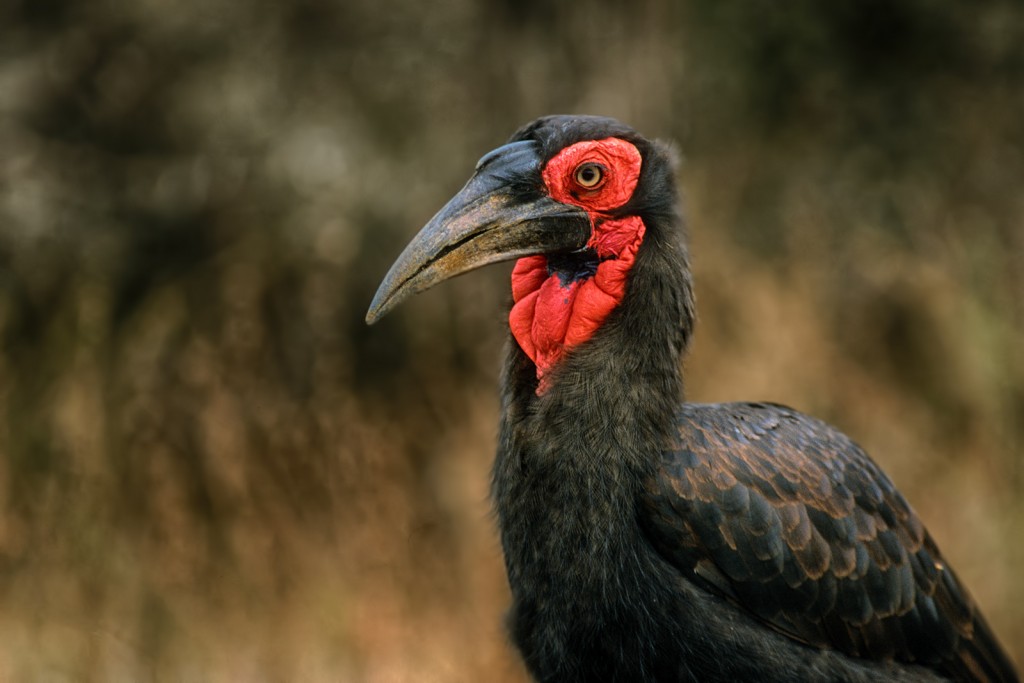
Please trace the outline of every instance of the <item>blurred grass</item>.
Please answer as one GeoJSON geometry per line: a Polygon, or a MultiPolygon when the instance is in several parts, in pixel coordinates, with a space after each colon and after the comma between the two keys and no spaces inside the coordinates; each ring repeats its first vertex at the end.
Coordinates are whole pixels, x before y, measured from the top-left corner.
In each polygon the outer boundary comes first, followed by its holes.
{"type": "Polygon", "coordinates": [[[729,5],[698,0],[681,3],[434,3],[307,0],[292,3],[23,0],[0,6],[0,640],[0,680],[508,681],[525,679],[500,630],[507,591],[486,495],[498,406],[494,388],[503,337],[508,266],[468,276],[422,296],[370,330],[361,320],[377,282],[404,243],[465,179],[477,158],[535,115],[571,111],[610,114],[679,145],[702,321],[686,368],[693,400],[767,399],[788,403],[840,425],[873,454],[910,498],[1018,661],[1024,658],[1024,548],[1024,194],[1024,11],[1014,2],[856,2],[729,5]]]}

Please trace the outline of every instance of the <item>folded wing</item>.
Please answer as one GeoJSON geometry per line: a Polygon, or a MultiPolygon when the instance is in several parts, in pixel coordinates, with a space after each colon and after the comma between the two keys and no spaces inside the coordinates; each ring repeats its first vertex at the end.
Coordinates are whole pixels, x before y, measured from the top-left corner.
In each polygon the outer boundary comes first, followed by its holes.
{"type": "Polygon", "coordinates": [[[843,434],[821,422],[781,406],[769,404],[685,405],[678,415],[678,442],[664,455],[658,475],[649,482],[641,515],[652,544],[687,578],[727,598],[782,633],[816,647],[836,649],[853,656],[927,665],[959,681],[1018,681],[1016,673],[975,606],[908,503],[866,453],[843,434]]]}

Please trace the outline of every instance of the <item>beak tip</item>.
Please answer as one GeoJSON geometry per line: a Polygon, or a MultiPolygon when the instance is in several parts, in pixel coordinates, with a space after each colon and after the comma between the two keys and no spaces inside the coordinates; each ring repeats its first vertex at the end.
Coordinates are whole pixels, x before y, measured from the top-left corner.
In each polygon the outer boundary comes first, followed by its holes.
{"type": "Polygon", "coordinates": [[[419,290],[414,289],[410,292],[407,281],[402,280],[395,274],[394,269],[388,274],[373,297],[365,316],[365,324],[372,325],[378,322],[412,294],[419,290]],[[402,282],[396,286],[394,282],[402,282]]]}
{"type": "Polygon", "coordinates": [[[381,319],[392,307],[387,298],[381,296],[381,291],[378,291],[371,303],[367,311],[364,319],[367,325],[373,325],[381,319]]]}

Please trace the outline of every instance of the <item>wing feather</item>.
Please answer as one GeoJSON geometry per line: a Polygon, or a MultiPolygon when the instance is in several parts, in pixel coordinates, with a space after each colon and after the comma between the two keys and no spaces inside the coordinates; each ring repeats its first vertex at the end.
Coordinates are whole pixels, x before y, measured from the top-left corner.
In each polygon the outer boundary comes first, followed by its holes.
{"type": "Polygon", "coordinates": [[[836,429],[782,406],[767,404],[685,405],[680,409],[677,444],[664,454],[658,476],[648,483],[642,516],[653,545],[688,578],[730,599],[772,627],[800,641],[860,657],[925,664],[959,681],[1018,681],[1016,673],[973,602],[904,498],[864,451],[836,429]]]}

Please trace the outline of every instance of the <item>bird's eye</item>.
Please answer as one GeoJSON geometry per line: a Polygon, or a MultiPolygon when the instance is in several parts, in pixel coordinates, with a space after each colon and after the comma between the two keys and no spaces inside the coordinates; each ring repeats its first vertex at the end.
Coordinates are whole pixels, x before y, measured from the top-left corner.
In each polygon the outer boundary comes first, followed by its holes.
{"type": "Polygon", "coordinates": [[[576,183],[583,188],[590,190],[594,189],[601,185],[605,178],[605,168],[599,164],[592,162],[582,163],[575,171],[574,178],[576,183]]]}

